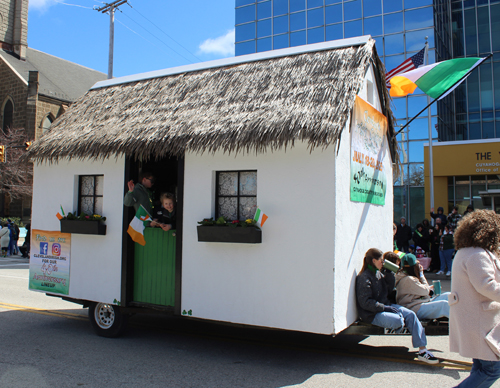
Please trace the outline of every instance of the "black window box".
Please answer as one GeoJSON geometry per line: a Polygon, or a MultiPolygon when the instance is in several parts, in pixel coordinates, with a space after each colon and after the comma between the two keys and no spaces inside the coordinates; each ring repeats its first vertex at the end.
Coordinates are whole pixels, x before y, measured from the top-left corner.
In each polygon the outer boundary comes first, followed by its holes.
{"type": "Polygon", "coordinates": [[[92,221],[70,220],[61,220],[61,232],[65,233],[80,234],[106,235],[106,226],[100,221],[92,221]]]}
{"type": "Polygon", "coordinates": [[[218,226],[200,226],[197,227],[198,241],[203,242],[215,242],[238,243],[262,243],[262,232],[260,229],[253,227],[240,227],[218,226]]]}

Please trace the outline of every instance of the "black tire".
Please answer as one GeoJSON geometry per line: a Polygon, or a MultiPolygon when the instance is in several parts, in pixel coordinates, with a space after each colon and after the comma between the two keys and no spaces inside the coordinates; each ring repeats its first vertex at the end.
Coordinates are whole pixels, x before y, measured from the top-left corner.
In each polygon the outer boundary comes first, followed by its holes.
{"type": "Polygon", "coordinates": [[[119,337],[124,331],[126,327],[128,319],[127,315],[123,314],[119,306],[98,302],[96,303],[92,303],[89,307],[89,318],[92,326],[97,335],[104,337],[111,338],[119,337]]]}

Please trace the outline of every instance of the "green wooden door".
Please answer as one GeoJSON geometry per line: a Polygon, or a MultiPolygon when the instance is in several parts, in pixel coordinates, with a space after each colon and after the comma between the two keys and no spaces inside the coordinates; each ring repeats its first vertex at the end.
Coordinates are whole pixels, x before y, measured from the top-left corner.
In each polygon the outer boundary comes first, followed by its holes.
{"type": "Polygon", "coordinates": [[[159,228],[145,228],[144,233],[146,245],[142,246],[136,243],[135,246],[134,269],[134,286],[133,301],[165,306],[174,306],[175,298],[175,260],[176,244],[175,231],[170,231],[166,232],[159,228]]]}

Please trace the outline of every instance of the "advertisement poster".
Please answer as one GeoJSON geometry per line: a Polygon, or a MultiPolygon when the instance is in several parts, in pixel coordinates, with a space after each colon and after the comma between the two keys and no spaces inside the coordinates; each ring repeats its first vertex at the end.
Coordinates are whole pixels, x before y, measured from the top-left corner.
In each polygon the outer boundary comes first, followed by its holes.
{"type": "Polygon", "coordinates": [[[357,96],[353,113],[351,132],[351,170],[350,197],[351,201],[361,202],[381,205],[385,205],[386,187],[386,172],[382,163],[383,158],[382,154],[387,132],[387,120],[385,116],[368,103],[357,96]]]}
{"type": "Polygon", "coordinates": [[[29,281],[29,289],[38,290],[66,295],[69,295],[70,263],[71,234],[57,231],[48,231],[32,229],[31,242],[29,281]]]}

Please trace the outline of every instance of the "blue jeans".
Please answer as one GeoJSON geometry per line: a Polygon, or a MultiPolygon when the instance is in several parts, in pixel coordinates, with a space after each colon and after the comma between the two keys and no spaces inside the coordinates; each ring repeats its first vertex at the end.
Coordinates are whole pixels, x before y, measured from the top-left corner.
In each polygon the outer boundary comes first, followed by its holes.
{"type": "Polygon", "coordinates": [[[426,319],[434,319],[442,317],[449,317],[449,313],[450,309],[448,302],[448,298],[449,292],[445,292],[432,300],[430,302],[422,303],[417,313],[417,317],[421,320],[426,319]]]}
{"type": "Polygon", "coordinates": [[[398,310],[398,314],[386,312],[380,312],[376,314],[372,324],[381,327],[391,329],[402,329],[404,325],[408,328],[412,335],[412,343],[415,348],[425,346],[427,343],[424,329],[421,324],[416,314],[412,311],[395,303],[391,306],[394,307],[398,310]]]}
{"type": "Polygon", "coordinates": [[[11,239],[9,243],[8,250],[9,251],[8,255],[11,255],[15,254],[17,250],[16,245],[16,240],[11,239]]]}
{"type": "Polygon", "coordinates": [[[446,267],[449,272],[450,270],[451,272],[453,259],[452,258],[454,250],[455,249],[449,249],[445,250],[440,250],[439,253],[440,261],[441,265],[440,270],[444,272],[446,267]]]}
{"type": "Polygon", "coordinates": [[[486,388],[491,386],[500,376],[500,361],[489,361],[477,359],[473,359],[473,364],[470,375],[457,386],[461,388],[486,388]]]}

